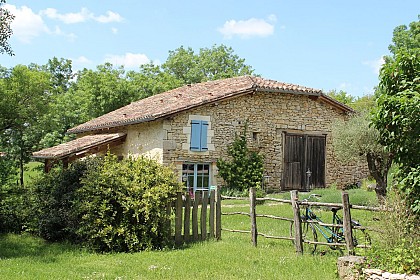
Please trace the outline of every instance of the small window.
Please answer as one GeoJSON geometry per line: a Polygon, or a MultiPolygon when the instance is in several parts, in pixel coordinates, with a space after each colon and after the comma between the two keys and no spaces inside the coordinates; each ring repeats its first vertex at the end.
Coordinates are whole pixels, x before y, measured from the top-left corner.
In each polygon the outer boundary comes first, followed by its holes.
{"type": "Polygon", "coordinates": [[[189,193],[193,194],[197,191],[208,191],[210,187],[210,164],[200,163],[184,163],[182,170],[182,180],[184,185],[189,193]]]}
{"type": "Polygon", "coordinates": [[[259,138],[259,133],[258,132],[254,132],[253,131],[252,136],[253,141],[258,142],[259,138]]]}
{"type": "Polygon", "coordinates": [[[208,121],[192,120],[191,123],[191,131],[190,146],[190,150],[193,151],[206,151],[208,150],[207,143],[208,121]]]}

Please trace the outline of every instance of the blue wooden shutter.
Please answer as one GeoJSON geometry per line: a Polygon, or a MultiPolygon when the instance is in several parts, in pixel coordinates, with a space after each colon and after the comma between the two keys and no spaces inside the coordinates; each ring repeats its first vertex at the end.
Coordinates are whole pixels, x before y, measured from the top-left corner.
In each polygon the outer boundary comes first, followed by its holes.
{"type": "Polygon", "coordinates": [[[190,150],[195,151],[200,151],[201,141],[201,121],[192,120],[191,123],[191,129],[190,146],[190,150]]]}
{"type": "Polygon", "coordinates": [[[202,151],[206,151],[208,150],[207,143],[207,138],[208,126],[208,122],[206,121],[202,121],[201,124],[201,149],[202,151]]]}

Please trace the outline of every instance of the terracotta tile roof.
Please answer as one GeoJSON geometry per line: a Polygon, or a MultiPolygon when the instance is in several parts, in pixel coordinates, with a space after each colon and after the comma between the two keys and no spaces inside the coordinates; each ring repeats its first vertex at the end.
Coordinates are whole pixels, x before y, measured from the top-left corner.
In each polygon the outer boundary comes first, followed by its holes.
{"type": "Polygon", "coordinates": [[[83,151],[87,149],[108,143],[122,138],[127,135],[124,133],[115,133],[111,134],[103,134],[89,135],[52,147],[41,150],[33,153],[33,158],[50,159],[60,159],[67,156],[83,151]]]}
{"type": "Polygon", "coordinates": [[[77,133],[121,126],[155,120],[172,114],[226,98],[245,93],[256,91],[269,91],[283,93],[289,93],[322,96],[321,90],[280,82],[259,77],[247,76],[237,77],[183,86],[169,91],[134,102],[126,106],[94,119],[68,130],[68,133],[77,133]]]}

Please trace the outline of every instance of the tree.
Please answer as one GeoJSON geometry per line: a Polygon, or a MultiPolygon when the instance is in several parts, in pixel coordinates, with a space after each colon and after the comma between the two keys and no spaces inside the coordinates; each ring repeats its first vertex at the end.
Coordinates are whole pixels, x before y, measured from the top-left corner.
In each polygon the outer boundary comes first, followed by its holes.
{"type": "Polygon", "coordinates": [[[251,66],[245,64],[245,60],[236,55],[231,47],[227,47],[223,45],[217,46],[215,45],[211,48],[201,48],[198,54],[195,54],[192,48],[185,48],[182,46],[174,51],[170,51],[168,59],[162,66],[162,70],[180,80],[182,84],[200,83],[206,81],[244,75],[252,75],[254,71],[251,66]]]}
{"type": "Polygon", "coordinates": [[[255,151],[250,151],[247,145],[246,133],[247,129],[246,124],[244,129],[240,134],[235,136],[233,143],[228,148],[228,155],[231,159],[226,160],[220,157],[217,161],[217,165],[219,172],[219,174],[223,179],[225,183],[225,187],[229,190],[237,190],[241,192],[247,192],[250,187],[254,187],[260,190],[263,177],[263,157],[255,151]]]}
{"type": "Polygon", "coordinates": [[[419,21],[411,23],[409,29],[405,26],[400,26],[395,29],[393,40],[394,44],[389,47],[393,55],[385,58],[385,63],[380,73],[380,81],[378,95],[378,109],[375,114],[373,120],[373,124],[378,130],[380,134],[380,141],[393,155],[395,161],[399,166],[399,186],[409,205],[414,212],[420,215],[420,98],[420,16],[419,21]]]}
{"type": "Polygon", "coordinates": [[[2,6],[7,2],[4,0],[0,0],[0,52],[1,54],[5,53],[10,55],[14,55],[14,54],[10,45],[8,41],[13,33],[12,29],[11,28],[11,23],[15,17],[6,9],[2,6]]]}
{"type": "Polygon", "coordinates": [[[353,96],[342,90],[338,91],[336,90],[332,90],[328,92],[327,91],[327,95],[332,98],[346,105],[350,105],[349,106],[354,102],[356,98],[353,96]]]}
{"type": "Polygon", "coordinates": [[[44,130],[43,117],[48,111],[48,107],[50,99],[50,78],[48,73],[37,71],[22,65],[17,65],[5,76],[0,81],[0,92],[2,97],[0,100],[0,147],[17,162],[20,173],[20,184],[23,185],[23,181],[24,163],[28,162],[32,155],[32,152],[37,149],[40,140],[45,132],[44,130]]]}
{"type": "Polygon", "coordinates": [[[392,162],[392,157],[388,152],[384,151],[384,147],[379,142],[379,134],[377,130],[370,126],[370,114],[366,113],[354,115],[347,121],[337,121],[333,126],[332,134],[334,151],[339,158],[344,161],[356,161],[362,159],[366,159],[370,174],[376,181],[375,191],[379,201],[383,201],[387,193],[387,175],[392,162]]]}

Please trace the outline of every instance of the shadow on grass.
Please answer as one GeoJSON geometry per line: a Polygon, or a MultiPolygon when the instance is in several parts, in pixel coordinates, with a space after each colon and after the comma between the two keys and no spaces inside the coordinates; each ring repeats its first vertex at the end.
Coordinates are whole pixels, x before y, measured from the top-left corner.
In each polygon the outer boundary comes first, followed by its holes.
{"type": "Polygon", "coordinates": [[[0,259],[23,258],[29,258],[44,262],[54,262],[58,256],[63,254],[67,252],[75,252],[79,250],[74,246],[69,244],[57,243],[49,243],[42,239],[26,234],[19,235],[17,234],[0,234],[0,259]]]}

